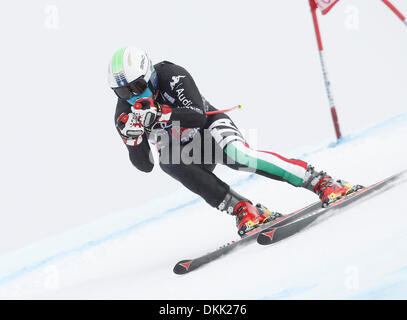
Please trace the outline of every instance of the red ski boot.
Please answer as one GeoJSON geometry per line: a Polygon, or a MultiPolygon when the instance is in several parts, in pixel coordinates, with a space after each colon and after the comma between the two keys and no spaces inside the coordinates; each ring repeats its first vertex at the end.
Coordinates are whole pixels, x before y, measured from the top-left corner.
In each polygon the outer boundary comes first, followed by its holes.
{"type": "Polygon", "coordinates": [[[316,172],[313,167],[309,167],[307,171],[308,175],[307,179],[305,179],[303,186],[317,194],[320,198],[322,202],[322,206],[326,206],[335,201],[360,189],[364,187],[357,185],[354,186],[342,180],[335,180],[324,172],[316,172]]]}
{"type": "Polygon", "coordinates": [[[354,187],[348,183],[341,180],[334,181],[331,177],[322,178],[315,188],[315,192],[319,195],[323,205],[325,206],[341,198],[342,197],[354,192],[354,187]]]}
{"type": "Polygon", "coordinates": [[[258,204],[255,207],[247,198],[243,197],[230,189],[226,195],[223,201],[219,204],[218,208],[219,210],[227,212],[228,214],[236,216],[236,222],[238,229],[238,234],[242,237],[247,233],[264,223],[271,221],[278,218],[282,216],[282,214],[270,211],[262,205],[258,204]]]}
{"type": "Polygon", "coordinates": [[[234,209],[233,213],[236,217],[236,222],[238,230],[238,234],[242,237],[247,233],[261,225],[261,224],[269,222],[277,218],[283,216],[279,213],[271,212],[263,206],[259,204],[255,206],[250,202],[246,201],[242,201],[237,204],[234,209]]]}

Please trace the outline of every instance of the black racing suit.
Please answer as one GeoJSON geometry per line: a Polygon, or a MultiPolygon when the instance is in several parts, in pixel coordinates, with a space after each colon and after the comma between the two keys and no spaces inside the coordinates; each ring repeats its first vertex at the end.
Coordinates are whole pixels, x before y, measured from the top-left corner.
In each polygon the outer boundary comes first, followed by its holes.
{"type": "MultiPolygon", "coordinates": [[[[155,94],[155,100],[160,104],[165,104],[172,108],[170,120],[166,123],[157,123],[152,127],[153,131],[159,129],[169,131],[173,135],[174,129],[173,124],[178,122],[181,129],[181,139],[179,148],[185,149],[196,143],[200,149],[199,161],[188,163],[174,161],[173,157],[166,157],[164,162],[160,156],[160,166],[162,170],[180,182],[191,191],[199,195],[213,207],[217,207],[224,199],[230,188],[227,184],[214,175],[213,171],[217,163],[223,163],[234,169],[252,171],[277,180],[284,180],[295,185],[297,182],[291,181],[274,169],[250,168],[246,163],[231,161],[228,155],[224,152],[225,146],[231,142],[239,142],[241,149],[243,144],[248,148],[247,144],[238,129],[227,115],[223,113],[207,116],[205,112],[217,110],[206,101],[199,91],[191,75],[183,68],[170,62],[164,61],[153,66],[157,74],[158,82],[155,94]],[[210,135],[202,134],[206,131],[211,131],[210,135]]],[[[127,145],[131,162],[135,167],[144,172],[150,172],[154,165],[148,138],[149,133],[145,133],[141,144],[134,146],[127,145]]],[[[121,113],[131,113],[131,106],[128,102],[119,99],[117,105],[115,116],[115,124],[121,113]]],[[[163,146],[159,141],[154,141],[161,156],[164,150],[172,155],[177,147],[170,141],[163,146]]]]}
{"type": "MultiPolygon", "coordinates": [[[[164,61],[154,66],[158,79],[158,94],[155,100],[159,103],[168,105],[173,109],[170,120],[167,125],[167,130],[171,130],[171,123],[174,121],[179,121],[180,127],[201,130],[207,128],[216,119],[228,116],[223,114],[206,116],[206,111],[215,111],[216,109],[207,102],[201,95],[191,75],[183,68],[170,62],[164,61]]],[[[165,164],[160,161],[160,167],[168,174],[180,182],[191,191],[198,194],[203,198],[212,206],[217,207],[221,202],[229,190],[229,186],[212,173],[216,165],[215,160],[208,164],[179,164],[167,163],[165,164]]],[[[138,169],[144,172],[148,172],[152,171],[154,165],[149,143],[147,139],[143,139],[142,143],[137,146],[132,146],[126,145],[128,149],[131,162],[138,169]]],[[[126,101],[118,99],[115,116],[115,123],[122,112],[128,113],[131,112],[131,105],[126,101]]]]}

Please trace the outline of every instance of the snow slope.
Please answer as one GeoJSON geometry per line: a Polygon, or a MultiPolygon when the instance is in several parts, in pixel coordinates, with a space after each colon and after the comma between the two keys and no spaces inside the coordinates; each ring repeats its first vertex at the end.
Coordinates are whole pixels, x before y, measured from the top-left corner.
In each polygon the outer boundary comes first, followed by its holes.
{"type": "MultiPolygon", "coordinates": [[[[188,275],[178,276],[172,273],[172,267],[179,259],[196,257],[237,237],[233,218],[210,208],[195,195],[181,188],[166,198],[142,204],[135,204],[126,210],[0,256],[0,298],[38,298],[69,299],[74,298],[139,299],[344,299],[407,298],[407,203],[402,201],[407,189],[407,183],[402,183],[394,188],[348,209],[332,214],[291,238],[270,247],[263,247],[252,244],[188,275]],[[242,274],[247,271],[247,276],[242,279],[242,274]]],[[[407,136],[407,112],[378,124],[344,137],[339,144],[330,143],[293,151],[288,156],[303,158],[316,166],[327,171],[336,177],[367,185],[407,168],[407,154],[405,143],[407,136]]],[[[261,177],[218,167],[218,174],[234,185],[237,191],[278,211],[289,212],[315,201],[315,196],[307,191],[261,177]]]]}
{"type": "MultiPolygon", "coordinates": [[[[255,129],[259,147],[284,154],[299,145],[321,143],[321,138],[335,138],[326,95],[308,1],[250,1],[244,0],[222,1],[159,0],[149,1],[119,0],[113,1],[45,0],[6,1],[0,13],[3,47],[13,49],[0,51],[4,77],[0,77],[1,97],[0,156],[0,255],[116,212],[134,208],[140,204],[122,201],[123,193],[134,188],[134,180],[141,181],[145,188],[138,188],[137,197],[149,201],[178,187],[177,182],[162,174],[158,165],[148,176],[136,171],[128,160],[127,151],[116,132],[112,119],[117,100],[106,84],[107,63],[115,50],[126,45],[136,45],[148,51],[154,63],[168,60],[183,66],[191,73],[201,93],[216,107],[224,108],[243,103],[245,110],[230,114],[241,131],[255,129]],[[141,39],[134,26],[148,26],[148,31],[141,39]],[[20,85],[24,76],[33,79],[22,91],[20,85]],[[120,33],[117,29],[116,21],[120,21],[120,33]],[[140,10],[155,14],[142,14],[140,10]]],[[[343,134],[369,126],[406,111],[407,29],[380,0],[341,0],[329,14],[320,18],[328,69],[343,134]]],[[[407,12],[407,1],[394,0],[394,4],[403,12],[407,12]]],[[[307,153],[314,148],[304,148],[307,153]]]]}

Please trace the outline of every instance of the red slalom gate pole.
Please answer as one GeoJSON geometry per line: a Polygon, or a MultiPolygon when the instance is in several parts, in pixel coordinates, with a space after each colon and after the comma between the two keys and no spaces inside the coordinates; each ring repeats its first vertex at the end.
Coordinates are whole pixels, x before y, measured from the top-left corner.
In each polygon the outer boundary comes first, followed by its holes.
{"type": "Polygon", "coordinates": [[[337,114],[334,100],[331,89],[331,83],[329,79],[326,65],[325,61],[323,44],[322,43],[322,39],[319,26],[317,14],[317,6],[314,0],[309,0],[316,35],[318,46],[321,64],[325,85],[328,98],[329,102],[330,109],[335,130],[336,136],[339,141],[342,135],[340,129],[339,122],[337,114]]]}
{"type": "Polygon", "coordinates": [[[405,16],[388,0],[382,0],[382,2],[388,6],[393,12],[394,13],[398,16],[403,23],[407,26],[407,20],[405,16]]]}

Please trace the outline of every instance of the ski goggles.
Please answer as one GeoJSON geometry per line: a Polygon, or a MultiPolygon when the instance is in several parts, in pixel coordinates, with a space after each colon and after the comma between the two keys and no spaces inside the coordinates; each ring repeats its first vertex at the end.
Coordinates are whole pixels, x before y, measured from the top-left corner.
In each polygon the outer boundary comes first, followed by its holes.
{"type": "Polygon", "coordinates": [[[137,96],[133,96],[132,98],[126,100],[129,104],[133,106],[136,102],[137,101],[144,98],[151,98],[153,95],[152,90],[151,92],[150,88],[147,88],[143,94],[137,96]]]}
{"type": "Polygon", "coordinates": [[[128,100],[135,96],[138,96],[142,94],[146,91],[148,87],[148,82],[143,78],[145,77],[141,77],[133,81],[126,86],[123,87],[113,88],[112,89],[119,98],[124,100],[128,100]]]}

